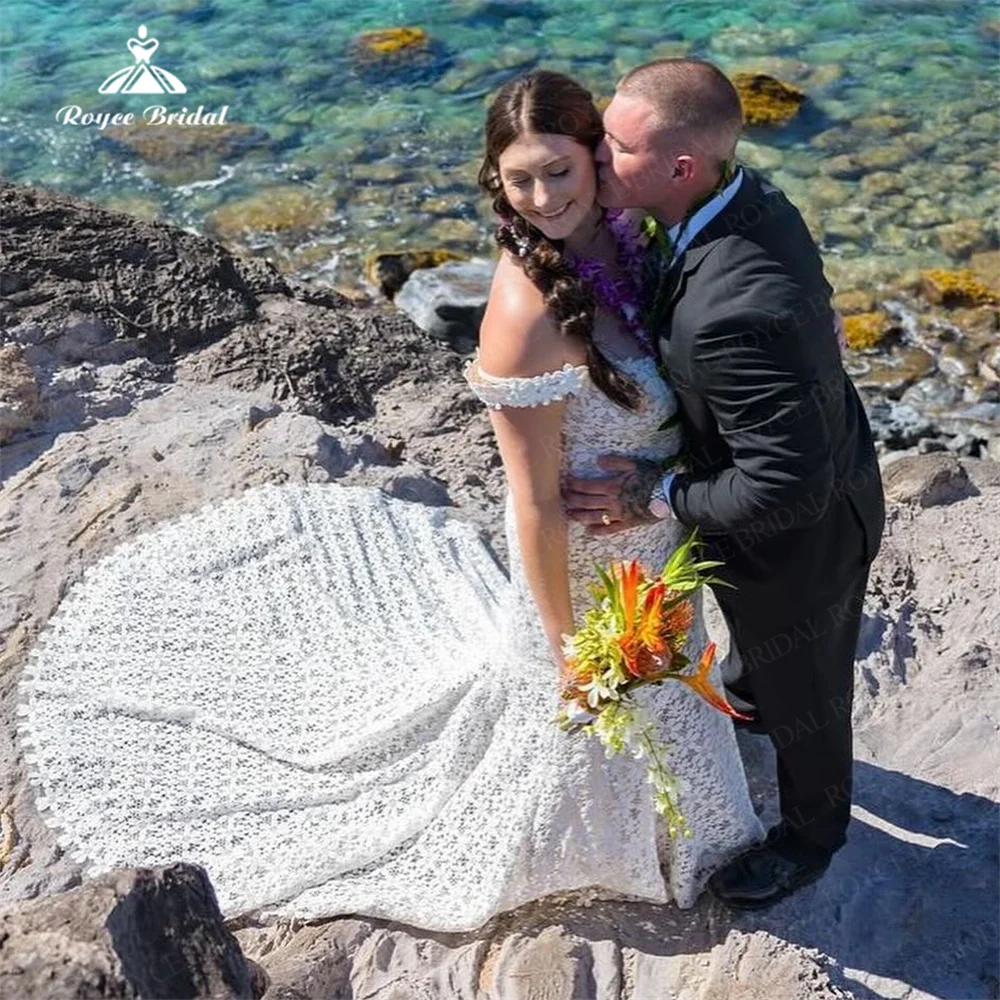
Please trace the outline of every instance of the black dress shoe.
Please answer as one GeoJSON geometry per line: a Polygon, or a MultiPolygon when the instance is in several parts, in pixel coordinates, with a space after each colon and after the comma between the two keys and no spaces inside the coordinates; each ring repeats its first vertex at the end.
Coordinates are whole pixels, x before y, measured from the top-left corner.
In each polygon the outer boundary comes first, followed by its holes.
{"type": "Polygon", "coordinates": [[[767,908],[786,897],[799,888],[816,880],[825,872],[830,863],[831,854],[808,856],[792,852],[783,838],[774,839],[769,835],[768,841],[737,858],[710,878],[709,887],[715,896],[733,908],[751,910],[767,908]]]}

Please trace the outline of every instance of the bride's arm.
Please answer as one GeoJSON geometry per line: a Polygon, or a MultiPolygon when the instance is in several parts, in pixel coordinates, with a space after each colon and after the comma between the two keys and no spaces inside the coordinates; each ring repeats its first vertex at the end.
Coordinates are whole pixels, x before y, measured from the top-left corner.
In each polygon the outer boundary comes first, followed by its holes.
{"type": "MultiPolygon", "coordinates": [[[[502,406],[489,412],[511,493],[525,576],[533,596],[556,663],[562,668],[561,635],[575,631],[568,573],[568,524],[560,490],[560,472],[562,461],[562,427],[566,403],[564,399],[551,399],[544,405],[502,406]]],[[[484,373],[503,378],[529,377],[560,370],[567,361],[565,338],[548,315],[534,287],[524,288],[518,275],[497,275],[480,331],[479,362],[484,373]]]]}

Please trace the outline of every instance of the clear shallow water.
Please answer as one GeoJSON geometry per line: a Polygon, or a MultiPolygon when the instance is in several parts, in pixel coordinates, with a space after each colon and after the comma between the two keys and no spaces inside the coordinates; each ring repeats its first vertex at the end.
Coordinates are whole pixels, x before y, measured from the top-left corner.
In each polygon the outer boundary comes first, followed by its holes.
{"type": "Polygon", "coordinates": [[[812,99],[794,123],[776,131],[753,131],[740,151],[748,163],[761,166],[802,208],[842,288],[888,279],[907,268],[958,263],[973,244],[981,250],[997,244],[995,205],[1000,182],[996,72],[999,42],[987,22],[1000,16],[997,4],[979,0],[693,0],[666,4],[649,0],[574,0],[394,0],[366,3],[343,0],[5,0],[0,18],[0,170],[5,178],[50,187],[214,235],[278,260],[286,269],[348,283],[357,274],[361,255],[373,249],[440,245],[466,253],[489,252],[488,214],[475,186],[485,100],[505,79],[538,65],[570,72],[606,96],[622,71],[654,55],[687,53],[711,59],[727,70],[760,68],[802,87],[812,99]],[[58,125],[55,113],[68,104],[93,112],[141,112],[152,104],[207,113],[228,107],[226,121],[236,127],[224,143],[180,148],[170,143],[151,149],[121,143],[95,127],[58,125]],[[177,75],[189,90],[179,95],[101,95],[97,88],[108,75],[135,62],[125,45],[143,23],[160,44],[151,62],[177,75]],[[415,25],[427,31],[431,45],[421,60],[369,66],[351,56],[351,42],[359,32],[398,25],[415,25]],[[973,222],[970,239],[951,240],[941,226],[973,222]],[[846,154],[865,161],[860,171],[830,164],[846,154]]]}

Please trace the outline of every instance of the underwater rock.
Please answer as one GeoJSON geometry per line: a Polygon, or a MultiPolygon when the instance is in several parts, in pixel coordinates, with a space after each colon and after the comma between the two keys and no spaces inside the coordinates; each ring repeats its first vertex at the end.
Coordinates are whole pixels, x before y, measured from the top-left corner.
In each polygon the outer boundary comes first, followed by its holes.
{"type": "Polygon", "coordinates": [[[971,269],[951,271],[943,269],[929,269],[921,272],[921,293],[932,303],[951,308],[958,306],[971,306],[1000,303],[1000,295],[981,281],[971,269]]]}
{"type": "Polygon", "coordinates": [[[937,436],[938,432],[932,421],[923,416],[910,405],[886,399],[876,399],[871,401],[868,407],[868,415],[871,428],[876,441],[882,442],[888,449],[897,450],[915,446],[921,438],[937,436]]]}
{"type": "Polygon", "coordinates": [[[853,350],[865,350],[877,347],[893,327],[894,323],[890,316],[884,312],[876,310],[868,312],[844,315],[844,333],[848,346],[853,350]]]}
{"type": "Polygon", "coordinates": [[[466,259],[461,255],[445,249],[432,249],[395,252],[377,252],[365,258],[364,269],[365,276],[370,283],[378,287],[383,295],[391,301],[412,273],[418,269],[435,267],[447,261],[460,261],[466,259]]]}
{"type": "Polygon", "coordinates": [[[400,26],[360,33],[348,45],[347,54],[353,68],[361,79],[371,84],[429,82],[443,75],[450,68],[451,62],[442,46],[434,42],[423,29],[413,26],[400,26]]]}
{"type": "Polygon", "coordinates": [[[428,46],[428,36],[424,30],[413,26],[402,26],[365,32],[355,37],[350,45],[350,51],[353,58],[375,60],[396,56],[402,53],[423,50],[428,46]]]}
{"type": "Polygon", "coordinates": [[[989,42],[995,43],[1000,42],[1000,18],[988,18],[980,22],[978,26],[978,32],[981,37],[989,42]]]}
{"type": "Polygon", "coordinates": [[[308,188],[300,185],[285,185],[262,189],[253,195],[226,202],[206,219],[210,227],[220,238],[235,241],[245,239],[248,234],[266,232],[289,234],[303,234],[325,222],[336,209],[336,201],[321,198],[308,188]]]}
{"type": "Polygon", "coordinates": [[[763,73],[738,73],[733,75],[732,81],[738,92],[743,107],[746,126],[782,126],[797,114],[801,105],[807,98],[804,92],[775,78],[763,73]]]}
{"type": "Polygon", "coordinates": [[[948,222],[949,216],[943,207],[931,201],[926,197],[918,198],[907,214],[906,222],[909,227],[920,229],[929,229],[939,226],[948,222]]]}
{"type": "Polygon", "coordinates": [[[841,180],[857,180],[865,173],[865,169],[858,162],[852,154],[840,154],[823,161],[821,165],[821,171],[829,177],[841,180]]]}
{"type": "Polygon", "coordinates": [[[876,198],[905,192],[909,186],[904,178],[898,174],[885,171],[877,171],[865,175],[861,178],[859,187],[861,194],[869,198],[876,198]]]}
{"type": "Polygon", "coordinates": [[[909,161],[912,157],[913,153],[902,141],[897,141],[890,144],[881,144],[872,148],[863,150],[856,154],[855,158],[858,164],[866,170],[889,170],[898,168],[909,161]]]}
{"type": "Polygon", "coordinates": [[[912,127],[912,123],[909,119],[896,115],[883,113],[864,116],[858,118],[853,121],[852,125],[855,130],[877,138],[882,138],[888,135],[894,135],[906,131],[912,127]]]}
{"type": "Polygon", "coordinates": [[[995,289],[1000,286],[1000,250],[990,250],[972,254],[968,265],[974,273],[989,286],[995,289]]]}
{"type": "Polygon", "coordinates": [[[833,298],[833,306],[843,315],[862,313],[869,313],[875,309],[875,298],[871,292],[861,289],[852,289],[836,293],[833,298]]]}
{"type": "Polygon", "coordinates": [[[194,126],[178,125],[162,125],[151,127],[142,121],[131,124],[107,129],[104,134],[111,143],[121,145],[143,161],[149,174],[165,183],[177,185],[195,180],[216,177],[222,162],[237,158],[253,147],[266,143],[269,137],[267,132],[260,127],[239,123],[194,126]]]}
{"type": "Polygon", "coordinates": [[[987,249],[989,245],[989,239],[982,221],[978,219],[968,218],[936,227],[933,234],[941,249],[952,258],[965,259],[975,252],[987,249]]]}

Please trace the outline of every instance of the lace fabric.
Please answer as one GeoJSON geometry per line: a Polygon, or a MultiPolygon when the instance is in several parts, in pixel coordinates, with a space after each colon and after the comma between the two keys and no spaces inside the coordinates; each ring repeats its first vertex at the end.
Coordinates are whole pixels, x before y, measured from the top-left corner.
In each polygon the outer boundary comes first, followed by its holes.
{"type": "MultiPolygon", "coordinates": [[[[661,722],[694,838],[669,842],[656,814],[641,761],[606,757],[596,740],[566,735],[552,723],[558,706],[557,675],[523,571],[510,495],[504,522],[511,554],[509,578],[473,527],[446,511],[392,498],[373,488],[269,484],[189,513],[115,548],[71,589],[31,653],[19,686],[18,732],[41,814],[89,876],[122,866],[191,861],[205,865],[225,915],[314,918],[355,912],[441,931],[474,930],[495,914],[548,894],[576,891],[692,906],[711,870],[764,835],[751,806],[731,724],[680,684],[647,691],[647,708],[661,722]]],[[[566,396],[564,469],[601,475],[595,458],[606,451],[664,457],[680,444],[675,431],[655,430],[677,405],[649,358],[621,363],[646,389],[646,405],[637,413],[613,405],[577,368],[511,382],[466,377],[494,405],[537,405],[566,396]]],[[[653,568],[667,558],[682,534],[675,523],[667,522],[595,539],[574,523],[570,530],[570,568],[575,609],[583,608],[594,564],[634,556],[653,568]]],[[[690,644],[699,651],[705,640],[700,614],[690,644]]]]}

